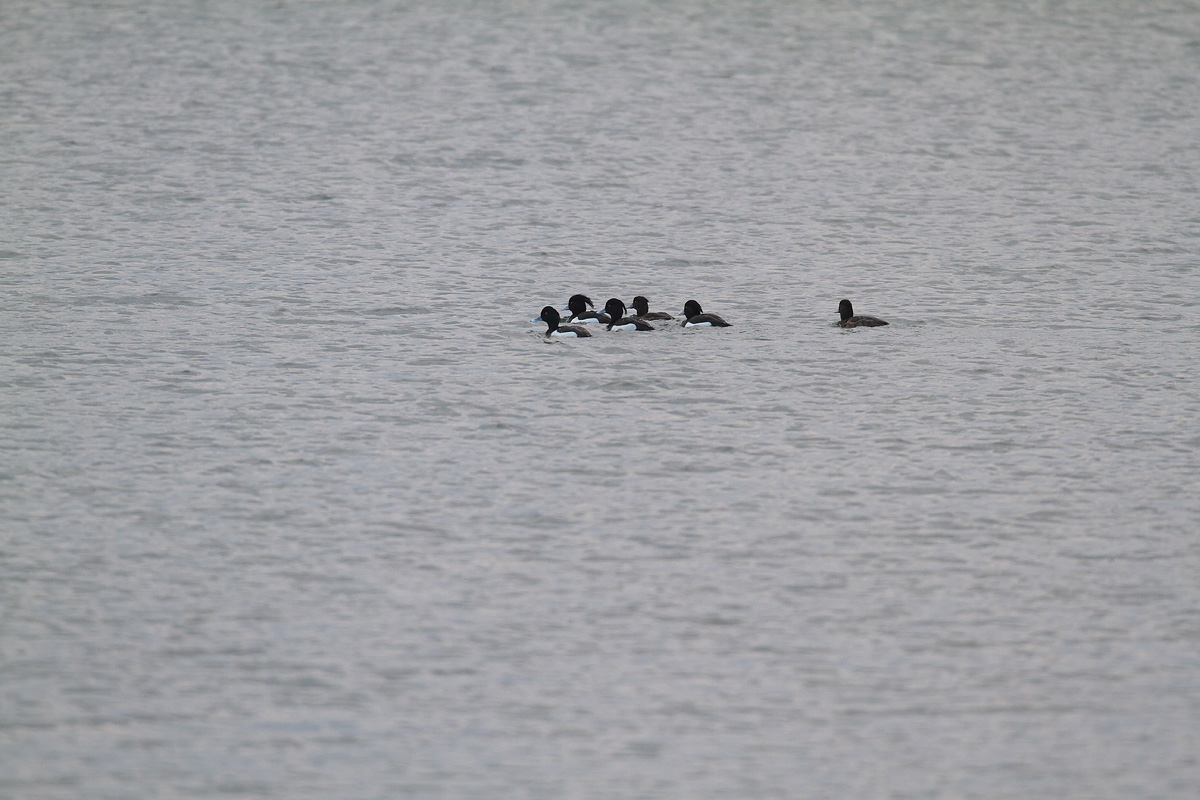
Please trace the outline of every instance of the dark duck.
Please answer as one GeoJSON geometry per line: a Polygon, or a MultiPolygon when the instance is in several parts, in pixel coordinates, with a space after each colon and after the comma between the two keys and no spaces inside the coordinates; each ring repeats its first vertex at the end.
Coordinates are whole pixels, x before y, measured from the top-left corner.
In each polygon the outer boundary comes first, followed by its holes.
{"type": "Polygon", "coordinates": [[[651,331],[656,329],[637,317],[626,317],[626,307],[622,301],[616,298],[610,298],[605,305],[605,313],[611,318],[607,325],[607,330],[624,330],[651,331]]]}
{"type": "Polygon", "coordinates": [[[608,324],[611,320],[607,314],[598,313],[588,308],[594,308],[594,302],[587,296],[580,294],[576,294],[569,299],[567,307],[571,314],[567,322],[598,322],[602,324],[608,324]]]}
{"type": "Polygon", "coordinates": [[[731,327],[731,325],[718,315],[704,312],[698,302],[694,300],[689,300],[684,304],[683,315],[686,320],[682,323],[683,327],[731,327]]]}
{"type": "Polygon", "coordinates": [[[635,296],[631,305],[635,312],[635,317],[644,320],[671,320],[675,318],[667,312],[650,312],[648,299],[644,296],[635,296]]]}
{"type": "Polygon", "coordinates": [[[837,325],[844,328],[865,327],[874,327],[888,325],[886,321],[873,316],[855,315],[851,301],[847,299],[842,299],[839,304],[839,310],[840,320],[837,325]]]}
{"type": "Polygon", "coordinates": [[[551,306],[546,306],[541,310],[540,319],[547,323],[548,329],[545,335],[547,338],[552,337],[582,338],[592,336],[584,327],[577,325],[560,325],[561,318],[559,312],[551,306]]]}

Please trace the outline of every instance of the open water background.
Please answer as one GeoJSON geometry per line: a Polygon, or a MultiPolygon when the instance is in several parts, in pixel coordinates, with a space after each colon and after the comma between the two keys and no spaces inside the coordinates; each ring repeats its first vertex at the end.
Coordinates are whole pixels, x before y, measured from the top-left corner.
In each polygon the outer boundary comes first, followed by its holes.
{"type": "Polygon", "coordinates": [[[1196,2],[750,2],[3,2],[0,15],[0,790],[2,798],[1193,798],[1200,783],[1200,9],[1196,2]],[[735,327],[544,342],[529,317],[578,291],[677,311],[692,297],[735,327]],[[842,296],[893,324],[850,332],[831,327],[842,296]]]}

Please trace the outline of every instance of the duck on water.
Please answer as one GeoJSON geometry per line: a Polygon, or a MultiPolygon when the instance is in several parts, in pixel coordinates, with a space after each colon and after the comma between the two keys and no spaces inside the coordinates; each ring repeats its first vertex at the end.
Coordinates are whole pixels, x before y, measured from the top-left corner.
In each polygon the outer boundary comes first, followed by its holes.
{"type": "Polygon", "coordinates": [[[567,308],[571,313],[567,321],[569,323],[579,322],[581,323],[596,322],[607,325],[611,320],[607,314],[588,309],[595,307],[593,302],[588,296],[577,294],[569,298],[567,308]]]}
{"type": "Polygon", "coordinates": [[[686,320],[682,323],[682,327],[730,327],[732,326],[717,314],[705,313],[698,302],[694,300],[689,300],[684,304],[683,315],[686,320]]]}
{"type": "Polygon", "coordinates": [[[582,338],[591,336],[590,332],[584,327],[577,325],[560,325],[561,318],[559,313],[553,306],[546,306],[541,310],[540,319],[547,323],[548,329],[544,337],[582,338]]]}
{"type": "Polygon", "coordinates": [[[607,325],[607,330],[624,330],[651,331],[656,329],[639,318],[626,316],[626,307],[622,301],[617,298],[610,298],[605,305],[605,313],[611,318],[607,325]]]}
{"type": "Polygon", "coordinates": [[[890,323],[873,316],[855,315],[851,301],[847,299],[840,300],[839,309],[840,320],[837,325],[844,328],[884,326],[890,323]]]}
{"type": "Polygon", "coordinates": [[[649,300],[644,296],[639,295],[634,298],[631,304],[636,313],[634,316],[639,319],[646,320],[674,320],[673,316],[665,312],[649,312],[649,300]]]}

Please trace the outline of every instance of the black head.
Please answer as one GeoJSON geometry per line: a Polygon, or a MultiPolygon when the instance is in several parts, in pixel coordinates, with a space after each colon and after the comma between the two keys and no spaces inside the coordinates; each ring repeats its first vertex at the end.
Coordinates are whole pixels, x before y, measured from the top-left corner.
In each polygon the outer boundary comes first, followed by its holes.
{"type": "Polygon", "coordinates": [[[634,298],[631,304],[637,315],[643,316],[649,313],[649,306],[648,299],[644,296],[639,295],[634,298]]]}
{"type": "Polygon", "coordinates": [[[699,303],[694,300],[689,300],[684,304],[683,315],[685,319],[689,319],[702,313],[702,309],[699,303]]]}
{"type": "Polygon", "coordinates": [[[842,299],[839,304],[839,311],[840,319],[843,321],[850,319],[854,315],[852,303],[847,299],[842,299]]]}
{"type": "Polygon", "coordinates": [[[611,298],[606,302],[604,310],[609,316],[614,323],[623,318],[626,314],[626,307],[622,301],[617,298],[611,298]]]}
{"type": "Polygon", "coordinates": [[[547,323],[548,327],[548,333],[552,332],[557,329],[561,321],[560,313],[553,306],[547,306],[542,309],[540,314],[541,320],[547,323]]]}
{"type": "Polygon", "coordinates": [[[588,297],[581,294],[576,294],[571,297],[568,302],[568,307],[573,315],[577,315],[587,310],[588,307],[594,308],[594,302],[588,297]]]}

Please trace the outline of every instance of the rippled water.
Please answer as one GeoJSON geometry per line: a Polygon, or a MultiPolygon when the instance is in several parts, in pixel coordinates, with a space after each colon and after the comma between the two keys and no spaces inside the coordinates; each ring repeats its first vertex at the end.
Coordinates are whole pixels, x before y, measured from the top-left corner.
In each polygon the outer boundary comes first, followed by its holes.
{"type": "Polygon", "coordinates": [[[1200,320],[1200,6],[1193,2],[468,3],[15,3],[0,9],[0,797],[541,798],[1191,798],[1200,782],[1200,320]],[[545,342],[529,317],[579,291],[676,312],[692,297],[734,326],[545,342]],[[892,325],[847,331],[832,326],[841,297],[892,325]]]}

